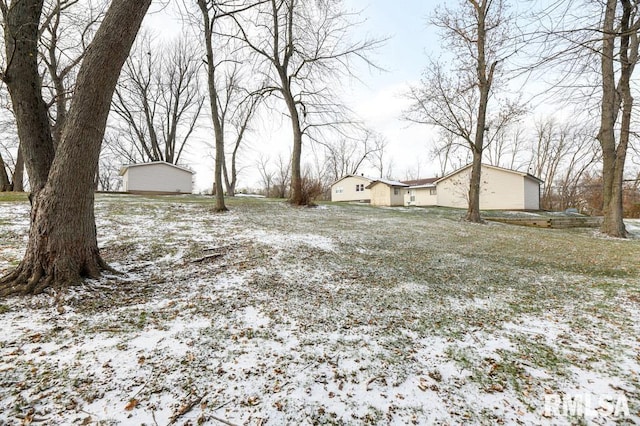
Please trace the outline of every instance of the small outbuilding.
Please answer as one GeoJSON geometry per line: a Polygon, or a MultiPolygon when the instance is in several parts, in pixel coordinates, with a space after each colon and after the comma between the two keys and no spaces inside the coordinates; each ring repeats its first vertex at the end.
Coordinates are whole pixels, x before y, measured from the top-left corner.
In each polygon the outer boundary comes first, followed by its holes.
{"type": "Polygon", "coordinates": [[[404,203],[404,191],[409,185],[402,182],[383,179],[376,179],[365,188],[371,190],[371,204],[377,206],[402,206],[404,203]]]}
{"type": "Polygon", "coordinates": [[[161,161],[155,162],[124,165],[121,169],[119,174],[122,178],[123,189],[125,192],[143,194],[190,194],[193,190],[193,171],[187,168],[161,161]]]}

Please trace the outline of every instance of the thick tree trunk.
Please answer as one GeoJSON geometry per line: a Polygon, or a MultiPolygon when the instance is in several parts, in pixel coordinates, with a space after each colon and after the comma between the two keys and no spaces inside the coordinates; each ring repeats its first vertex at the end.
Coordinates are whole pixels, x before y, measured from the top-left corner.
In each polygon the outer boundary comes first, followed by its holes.
{"type": "Polygon", "coordinates": [[[222,171],[224,160],[224,141],[221,133],[216,135],[216,152],[215,175],[215,205],[214,212],[223,212],[228,210],[225,204],[223,183],[222,180],[222,171]]]}
{"type": "Polygon", "coordinates": [[[620,127],[620,139],[617,147],[612,153],[610,148],[605,156],[603,154],[603,184],[605,189],[603,192],[603,223],[601,227],[601,231],[610,236],[621,238],[627,238],[627,233],[623,219],[623,189],[624,167],[629,139],[631,116],[633,101],[630,93],[630,89],[628,86],[626,90],[621,90],[623,99],[623,110],[622,119],[620,127]]]}
{"type": "Polygon", "coordinates": [[[302,134],[299,122],[297,119],[292,119],[293,135],[293,146],[291,164],[291,187],[290,202],[295,205],[307,205],[309,202],[303,193],[302,183],[301,168],[302,142],[302,134]]]}
{"type": "Polygon", "coordinates": [[[465,220],[471,222],[478,223],[482,223],[482,219],[480,213],[480,201],[481,167],[482,154],[480,154],[474,151],[472,167],[470,180],[469,197],[468,208],[465,220]]]}
{"type": "Polygon", "coordinates": [[[477,47],[478,56],[477,59],[477,82],[480,95],[478,106],[478,113],[475,132],[475,138],[471,146],[473,157],[472,174],[471,174],[469,194],[469,203],[465,220],[472,222],[479,223],[483,223],[480,212],[481,163],[485,145],[484,137],[486,129],[486,119],[490,92],[495,68],[497,63],[493,62],[488,68],[486,54],[486,14],[489,6],[487,1],[477,3],[473,2],[478,18],[478,25],[477,30],[478,34],[477,47]]]}
{"type": "Polygon", "coordinates": [[[225,204],[223,182],[223,165],[225,160],[224,151],[224,138],[223,123],[221,122],[218,101],[218,95],[215,78],[215,68],[216,66],[212,42],[213,32],[212,24],[207,3],[205,0],[198,0],[198,5],[201,11],[203,20],[205,43],[207,62],[207,72],[209,96],[212,120],[214,128],[215,142],[215,157],[214,184],[213,193],[215,197],[214,212],[223,212],[228,210],[225,204]]]}
{"type": "Polygon", "coordinates": [[[24,192],[24,158],[21,147],[19,147],[17,155],[16,162],[12,178],[12,190],[15,192],[24,192]]]}
{"type": "Polygon", "coordinates": [[[290,203],[296,205],[308,205],[310,202],[303,193],[301,169],[302,143],[302,138],[303,134],[300,124],[300,119],[292,93],[288,83],[285,72],[281,70],[281,80],[283,84],[283,93],[290,116],[292,128],[293,144],[291,163],[291,182],[289,200],[290,203]]]}
{"type": "Polygon", "coordinates": [[[235,178],[236,174],[234,160],[232,160],[232,170],[231,174],[234,178],[230,178],[226,162],[226,158],[222,165],[223,169],[224,180],[226,191],[227,196],[234,197],[235,195],[235,184],[236,180],[235,178]]]}
{"type": "Polygon", "coordinates": [[[46,104],[41,95],[41,81],[38,68],[38,58],[39,22],[43,6],[43,0],[22,0],[12,2],[8,10],[4,27],[7,64],[4,80],[9,91],[15,115],[20,145],[28,171],[32,193],[37,194],[45,185],[54,156],[54,149],[46,104]]]}
{"type": "Polygon", "coordinates": [[[1,152],[0,154],[0,192],[4,192],[11,191],[12,189],[8,174],[6,168],[6,166],[2,157],[1,152]]]}
{"type": "Polygon", "coordinates": [[[37,294],[49,288],[57,290],[79,282],[82,277],[97,277],[103,269],[108,268],[99,255],[94,214],[94,195],[93,186],[112,95],[122,66],[127,57],[138,30],[151,1],[113,0],[110,7],[87,52],[77,78],[76,87],[66,125],[51,168],[50,175],[43,189],[34,195],[31,216],[32,221],[26,253],[23,260],[14,272],[0,280],[0,296],[15,294],[37,294]]]}
{"type": "Polygon", "coordinates": [[[621,2],[625,5],[621,22],[623,28],[619,32],[615,30],[615,20],[617,4],[617,0],[607,0],[603,25],[603,43],[601,55],[602,93],[601,120],[599,132],[597,138],[601,145],[603,156],[603,223],[601,229],[603,233],[613,237],[625,238],[627,234],[623,220],[622,185],[628,142],[633,101],[630,90],[630,79],[635,63],[628,58],[629,40],[629,19],[631,10],[629,2],[621,2]],[[619,83],[616,88],[616,76],[614,60],[617,34],[622,34],[620,45],[620,58],[621,66],[619,83]],[[620,128],[620,139],[616,147],[616,124],[621,105],[623,110],[620,128]]]}
{"type": "Polygon", "coordinates": [[[230,177],[227,170],[226,161],[223,163],[224,168],[224,172],[225,182],[227,189],[227,196],[235,196],[238,179],[237,161],[237,157],[238,153],[244,133],[246,129],[250,118],[252,114],[250,111],[247,117],[243,124],[237,137],[231,157],[231,170],[230,177]]]}

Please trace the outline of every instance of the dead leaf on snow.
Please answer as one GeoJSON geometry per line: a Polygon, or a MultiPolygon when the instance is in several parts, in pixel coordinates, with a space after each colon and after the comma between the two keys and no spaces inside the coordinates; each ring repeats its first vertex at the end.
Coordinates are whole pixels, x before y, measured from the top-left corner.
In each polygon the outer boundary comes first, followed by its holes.
{"type": "Polygon", "coordinates": [[[428,384],[426,379],[424,378],[420,378],[420,383],[419,381],[418,387],[421,391],[425,392],[428,388],[428,384]]]}
{"type": "Polygon", "coordinates": [[[500,384],[498,383],[494,383],[488,388],[484,390],[489,393],[498,392],[502,392],[504,391],[504,387],[500,384]]]}
{"type": "Polygon", "coordinates": [[[131,411],[137,407],[139,403],[138,399],[132,398],[125,407],[126,412],[127,411],[131,411]]]}

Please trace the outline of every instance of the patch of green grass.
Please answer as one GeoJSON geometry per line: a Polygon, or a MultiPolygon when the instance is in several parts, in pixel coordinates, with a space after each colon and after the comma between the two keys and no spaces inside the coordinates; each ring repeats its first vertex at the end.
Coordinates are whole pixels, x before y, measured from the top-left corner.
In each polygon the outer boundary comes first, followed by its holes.
{"type": "MultiPolygon", "coordinates": [[[[481,395],[504,392],[505,398],[533,412],[547,387],[561,392],[576,368],[594,373],[617,366],[627,388],[638,387],[626,378],[635,355],[635,305],[640,302],[640,246],[638,242],[598,238],[594,233],[571,230],[550,230],[491,224],[477,225],[460,221],[463,210],[435,208],[381,209],[366,205],[323,203],[317,208],[296,208],[279,199],[228,198],[229,213],[213,214],[213,198],[200,196],[169,196],[145,197],[99,194],[95,201],[103,257],[128,274],[88,283],[87,289],[66,301],[77,315],[61,320],[61,330],[73,330],[75,337],[103,333],[117,341],[128,342],[132,334],[185,327],[179,334],[197,357],[193,359],[152,352],[142,364],[145,368],[153,362],[173,368],[185,387],[219,380],[198,362],[233,363],[256,348],[267,348],[269,353],[251,369],[251,374],[269,374],[272,355],[292,371],[304,371],[299,378],[288,377],[289,388],[318,385],[305,380],[329,365],[338,380],[364,387],[370,379],[385,378],[371,383],[372,392],[383,391],[393,398],[395,389],[433,371],[442,371],[436,381],[438,397],[448,402],[454,421],[493,424],[504,418],[490,407],[474,407],[454,399],[461,386],[475,386],[481,395]],[[216,261],[192,262],[210,252],[204,249],[223,248],[216,261]],[[192,318],[204,319],[204,328],[191,327],[192,318]],[[547,339],[547,332],[558,332],[556,340],[547,339]],[[77,321],[71,329],[63,321],[77,321]],[[260,373],[260,362],[270,366],[260,373]]],[[[321,402],[301,402],[301,409],[318,423],[400,423],[396,414],[360,405],[356,418],[342,418],[321,402]]],[[[225,380],[220,400],[235,400],[236,396],[224,394],[238,385],[241,374],[225,380]]],[[[23,244],[25,234],[15,230],[12,246],[23,244]]],[[[79,380],[74,393],[91,386],[79,380]]],[[[118,347],[121,351],[136,349],[122,342],[118,347]]],[[[150,395],[151,386],[140,394],[150,395]]],[[[56,339],[67,339],[62,331],[56,339]]]]}
{"type": "Polygon", "coordinates": [[[29,193],[21,192],[0,192],[0,202],[28,202],[28,199],[29,193]]]}
{"type": "Polygon", "coordinates": [[[526,362],[544,370],[554,377],[567,376],[567,367],[571,364],[564,354],[560,353],[558,349],[551,346],[543,341],[544,336],[536,336],[536,338],[532,338],[520,335],[512,336],[518,352],[520,359],[526,362]]]}

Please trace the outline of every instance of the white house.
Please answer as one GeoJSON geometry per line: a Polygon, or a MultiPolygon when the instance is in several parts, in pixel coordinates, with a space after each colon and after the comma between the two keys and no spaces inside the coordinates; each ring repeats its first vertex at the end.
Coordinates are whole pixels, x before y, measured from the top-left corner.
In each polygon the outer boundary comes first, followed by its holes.
{"type": "MultiPolygon", "coordinates": [[[[371,204],[378,206],[438,206],[460,208],[468,208],[468,195],[471,171],[471,165],[467,165],[443,177],[398,182],[379,179],[371,182],[366,188],[371,190],[371,204]]],[[[483,164],[481,174],[480,197],[480,209],[485,210],[538,210],[540,206],[540,185],[544,182],[528,173],[483,164]]]]}
{"type": "MultiPolygon", "coordinates": [[[[480,196],[480,210],[540,210],[540,185],[544,182],[536,177],[524,172],[483,164],[481,171],[480,196]]],[[[438,206],[468,208],[468,195],[472,166],[470,164],[435,181],[438,206]]]]}
{"type": "Polygon", "coordinates": [[[400,206],[404,205],[404,194],[405,188],[409,187],[409,185],[402,182],[383,179],[376,179],[365,188],[371,190],[371,204],[377,206],[400,206]]]}
{"type": "Polygon", "coordinates": [[[438,205],[437,196],[436,181],[440,178],[429,178],[423,179],[402,182],[409,185],[404,192],[404,205],[409,206],[433,206],[438,205]]]}
{"type": "Polygon", "coordinates": [[[371,198],[371,191],[367,187],[374,179],[359,175],[354,175],[350,174],[339,179],[331,185],[331,201],[340,202],[350,201],[365,202],[370,202],[371,198]]]}
{"type": "Polygon", "coordinates": [[[123,188],[124,192],[137,193],[160,194],[188,194],[192,193],[193,187],[193,176],[194,172],[184,167],[174,165],[166,162],[159,161],[155,162],[124,165],[119,172],[122,177],[123,188]]]}

